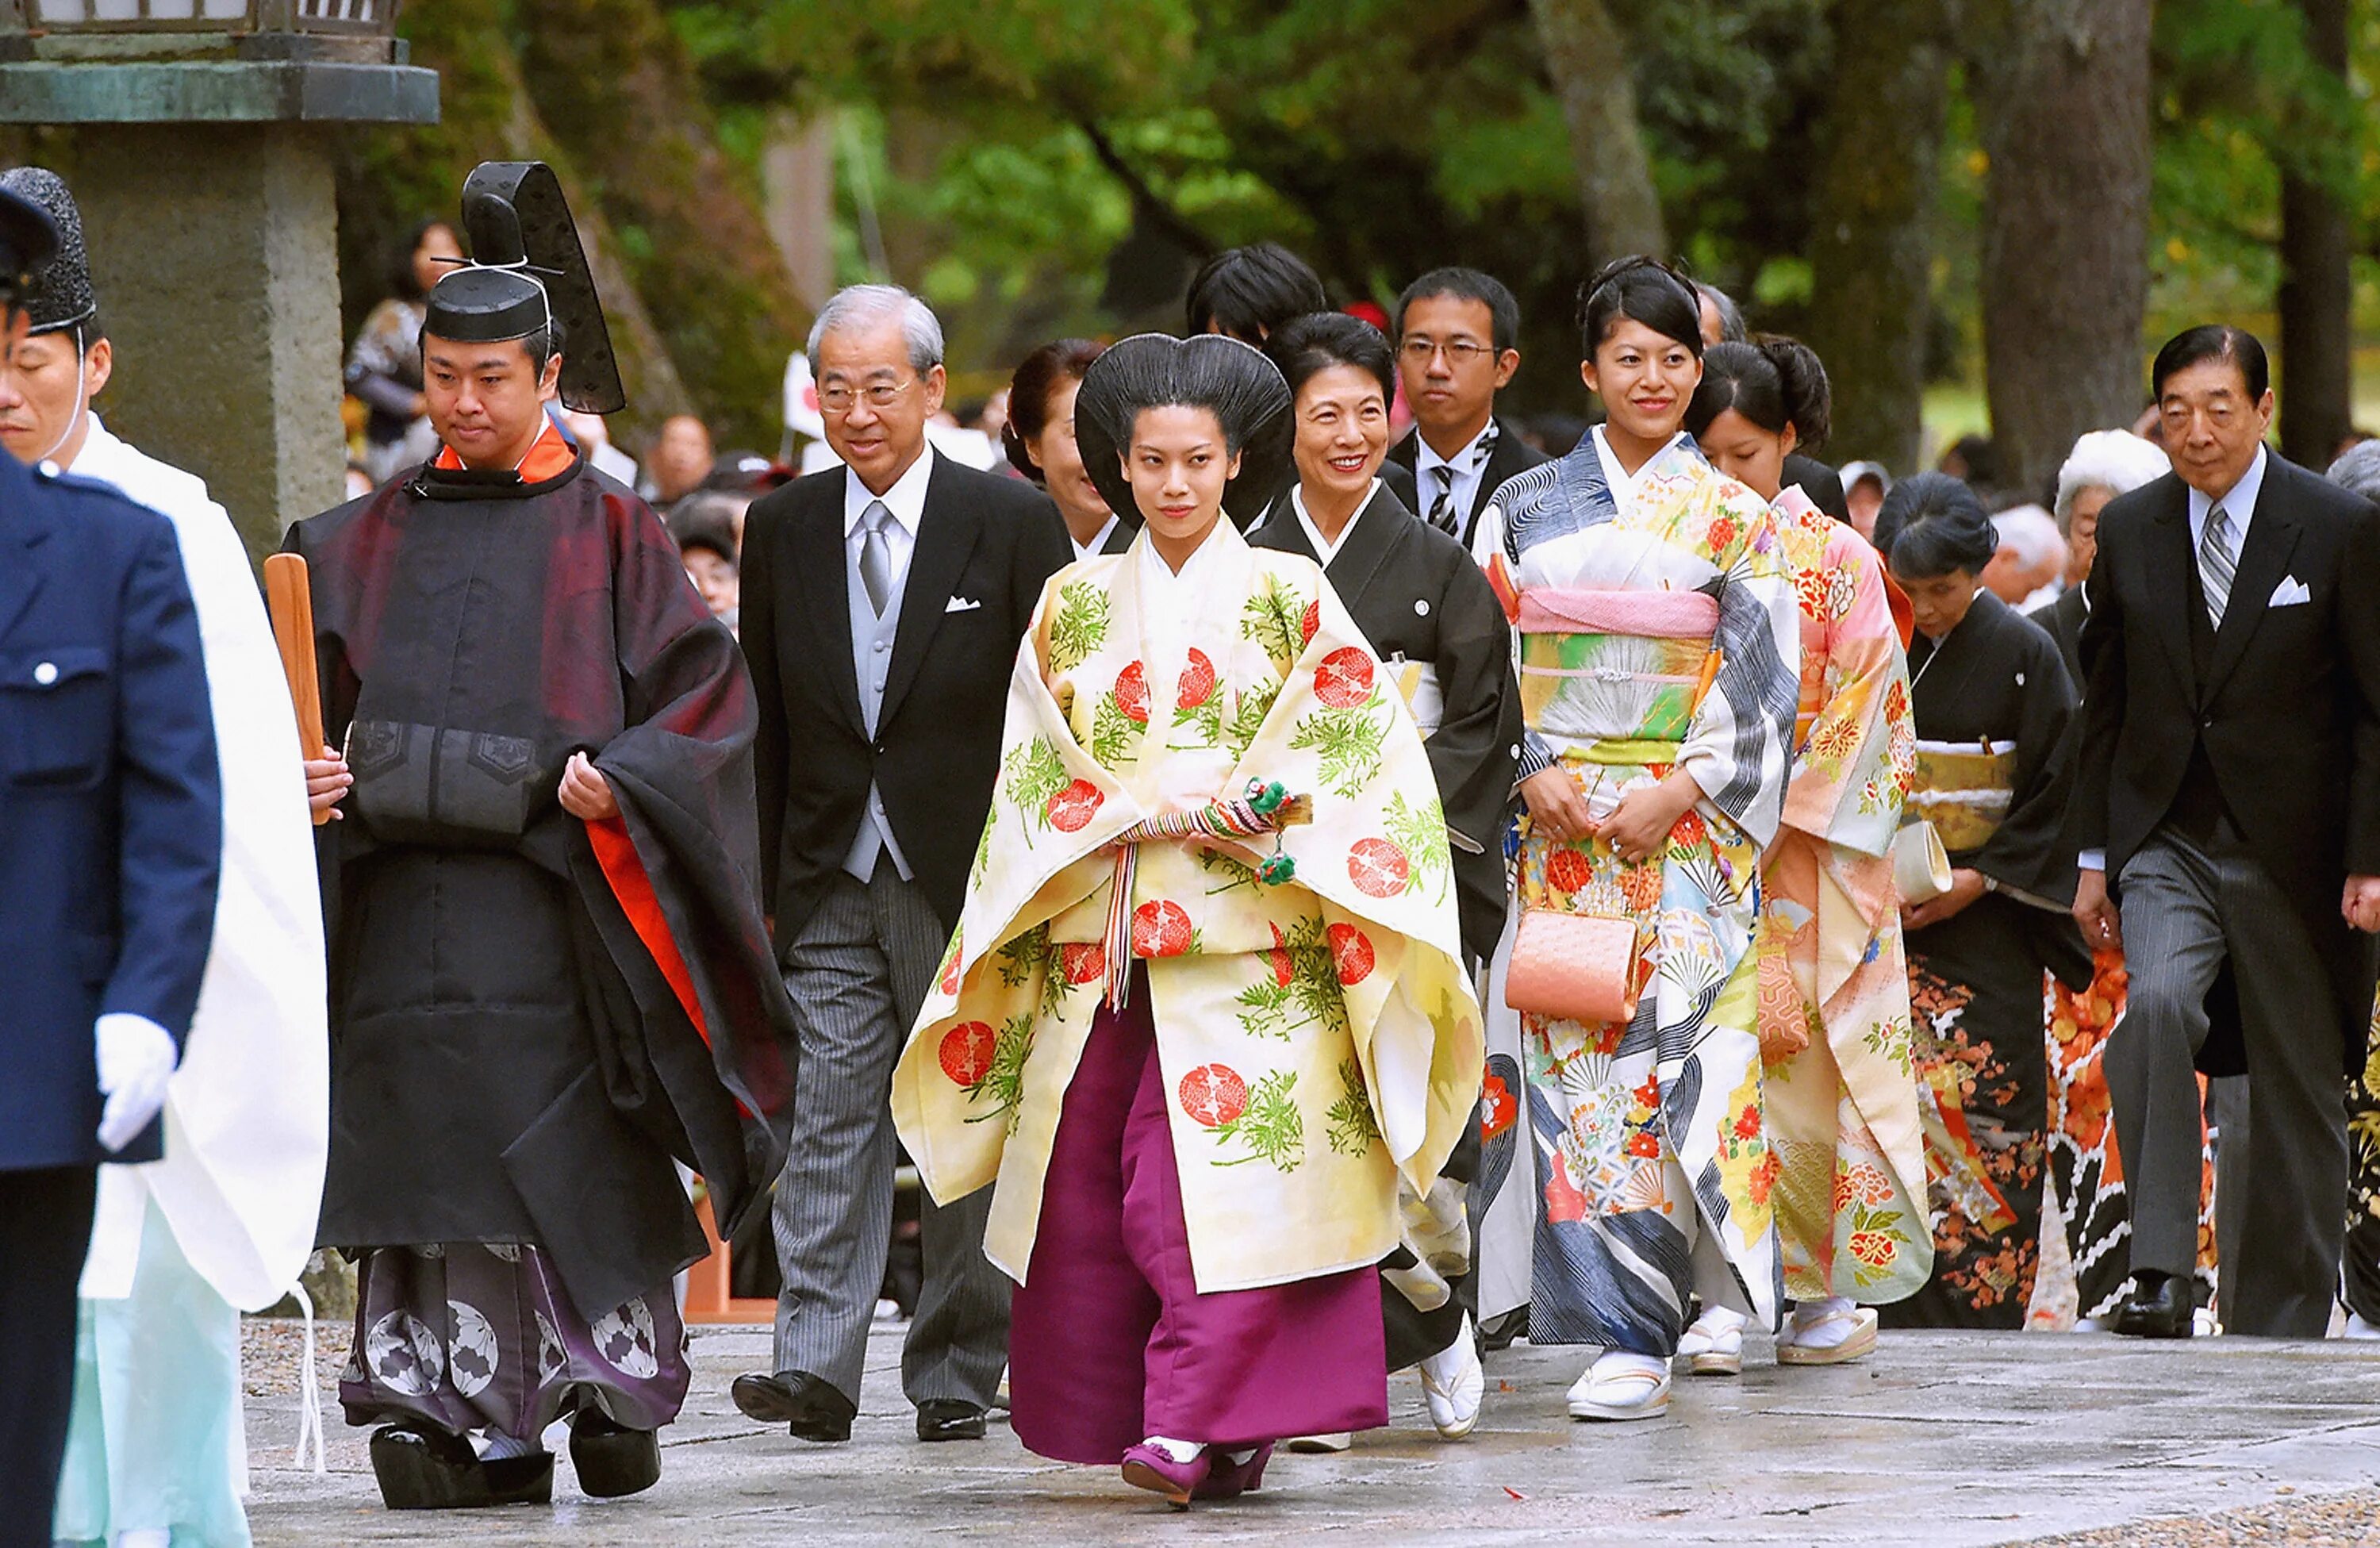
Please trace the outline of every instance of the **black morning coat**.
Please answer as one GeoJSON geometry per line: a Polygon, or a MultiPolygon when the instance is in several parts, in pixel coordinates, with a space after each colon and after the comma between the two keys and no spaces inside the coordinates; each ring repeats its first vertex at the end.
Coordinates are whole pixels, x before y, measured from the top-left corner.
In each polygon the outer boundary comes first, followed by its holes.
{"type": "Polygon", "coordinates": [[[2075,841],[2105,849],[2110,887],[2119,895],[2123,866],[2188,796],[2185,775],[2210,785],[2253,855],[2286,893],[2332,968],[2344,1065],[2360,1068],[2374,993],[2369,939],[2350,931],[2339,913],[2346,876],[2380,873],[2380,510],[2270,452],[2220,628],[2206,629],[2184,483],[2174,474],[2113,500],[2102,512],[2081,653],[2086,675],[2083,741],[2076,771],[2075,841]]]}
{"type": "Polygon", "coordinates": [[[844,524],[845,469],[839,467],[800,479],[763,497],[750,508],[742,558],[741,635],[760,709],[756,763],[764,893],[780,945],[793,940],[823,897],[858,831],[871,782],[880,786],[896,842],[945,929],[954,926],[994,787],[1011,672],[1046,579],[1074,558],[1066,530],[1052,503],[1027,482],[971,469],[928,450],[935,458],[909,567],[876,737],[868,737],[855,674],[844,524]]]}
{"type": "MultiPolygon", "coordinates": [[[[1470,548],[1479,516],[1501,484],[1517,474],[1546,462],[1548,458],[1523,439],[1519,427],[1511,421],[1499,419],[1500,433],[1487,466],[1475,489],[1470,509],[1463,514],[1456,536],[1466,551],[1470,548]]],[[[1381,471],[1384,481],[1416,514],[1426,513],[1433,491],[1426,494],[1419,489],[1416,478],[1419,433],[1417,427],[1390,449],[1381,471]]]]}
{"type": "MultiPolygon", "coordinates": [[[[1485,960],[1502,931],[1507,901],[1502,835],[1516,772],[1524,719],[1511,663],[1509,624],[1484,576],[1460,543],[1411,513],[1384,484],[1377,487],[1324,573],[1378,657],[1430,664],[1436,672],[1444,705],[1442,723],[1426,743],[1448,824],[1463,949],[1474,960],[1485,960]]],[[[1252,545],[1318,558],[1286,494],[1247,537],[1252,545]]]]}

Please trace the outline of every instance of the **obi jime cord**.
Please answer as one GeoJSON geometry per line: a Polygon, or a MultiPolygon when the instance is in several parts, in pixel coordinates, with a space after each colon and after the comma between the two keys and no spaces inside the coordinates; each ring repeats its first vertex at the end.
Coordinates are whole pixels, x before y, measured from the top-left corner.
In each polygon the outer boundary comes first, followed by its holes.
{"type": "Polygon", "coordinates": [[[1194,810],[1160,815],[1134,823],[1112,841],[1115,858],[1104,945],[1107,970],[1106,999],[1112,1007],[1123,1009],[1127,1001],[1131,960],[1130,928],[1137,856],[1140,844],[1191,839],[1244,839],[1274,834],[1274,851],[1257,866],[1257,877],[1265,885],[1281,885],[1295,878],[1295,861],[1280,848],[1279,835],[1285,827],[1312,821],[1310,798],[1289,796],[1281,783],[1251,779],[1239,798],[1214,800],[1194,810]]]}

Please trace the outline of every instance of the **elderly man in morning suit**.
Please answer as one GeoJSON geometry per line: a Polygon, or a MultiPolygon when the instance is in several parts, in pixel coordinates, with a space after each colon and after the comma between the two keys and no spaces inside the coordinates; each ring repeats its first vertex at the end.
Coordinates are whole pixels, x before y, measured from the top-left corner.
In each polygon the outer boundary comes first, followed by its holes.
{"type": "MultiPolygon", "coordinates": [[[[774,1223],[783,1275],[772,1373],[740,1377],[733,1394],[741,1411],[816,1442],[848,1439],[889,1243],[896,1141],[888,1101],[892,1069],[954,925],[996,777],[1008,676],[1043,584],[1072,555],[1064,527],[1050,500],[1028,485],[961,467],[929,449],[924,430],[945,395],[941,329],[925,303],[897,287],[862,285],[838,293],[821,311],[807,346],[830,444],[845,466],[806,477],[757,502],[748,516],[742,574],[742,638],[761,706],[757,765],[765,889],[787,984],[799,1009],[803,1063],[790,1157],[778,1185],[774,1223]]],[[[979,1439],[1005,1359],[1008,1285],[982,1254],[988,1190],[946,1208],[923,1202],[924,1287],[905,1347],[903,1375],[921,1441],[979,1439]]]]}

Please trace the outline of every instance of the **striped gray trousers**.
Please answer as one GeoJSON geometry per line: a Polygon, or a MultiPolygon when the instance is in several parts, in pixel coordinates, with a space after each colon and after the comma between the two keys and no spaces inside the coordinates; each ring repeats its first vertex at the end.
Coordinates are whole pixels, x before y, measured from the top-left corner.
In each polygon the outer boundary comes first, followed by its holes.
{"type": "MultiPolygon", "coordinates": [[[[890,1242],[897,1140],[889,1106],[892,1073],[949,937],[916,884],[902,880],[887,857],[868,884],[838,872],[826,897],[783,954],[785,981],[796,1011],[801,1050],[789,1155],[776,1189],[772,1220],[783,1281],[775,1323],[775,1368],[818,1375],[857,1402],[871,1319],[883,1280],[890,1242]]],[[[983,1234],[991,1195],[988,1188],[946,1208],[925,1198],[922,1208],[923,1287],[903,1355],[903,1386],[911,1403],[953,1398],[989,1408],[1006,1362],[1010,1282],[983,1255],[983,1234]]]]}

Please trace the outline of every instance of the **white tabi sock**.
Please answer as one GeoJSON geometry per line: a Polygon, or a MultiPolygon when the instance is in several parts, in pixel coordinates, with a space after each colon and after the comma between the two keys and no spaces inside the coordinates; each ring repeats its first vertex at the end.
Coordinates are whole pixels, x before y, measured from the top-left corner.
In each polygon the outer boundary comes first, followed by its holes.
{"type": "Polygon", "coordinates": [[[480,1461],[497,1461],[539,1454],[545,1449],[538,1437],[525,1439],[504,1434],[492,1429],[484,1432],[485,1444],[480,1453],[480,1461]]]}
{"type": "Polygon", "coordinates": [[[1143,1444],[1162,1452],[1177,1464],[1186,1465],[1195,1460],[1205,1449],[1204,1445],[1197,1443],[1160,1436],[1148,1436],[1143,1444]]]}

